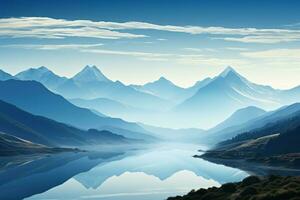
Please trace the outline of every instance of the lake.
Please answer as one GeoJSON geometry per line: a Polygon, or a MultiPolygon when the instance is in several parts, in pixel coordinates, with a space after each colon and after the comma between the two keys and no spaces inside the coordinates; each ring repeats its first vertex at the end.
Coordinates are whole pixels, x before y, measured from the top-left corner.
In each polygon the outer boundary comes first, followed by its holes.
{"type": "Polygon", "coordinates": [[[182,195],[193,189],[206,188],[219,185],[228,182],[239,181],[249,174],[238,169],[228,167],[203,160],[192,156],[198,153],[199,145],[187,144],[162,143],[142,148],[120,148],[112,150],[106,149],[101,149],[96,151],[76,153],[64,153],[53,155],[28,157],[4,158],[0,159],[0,199],[11,200],[19,199],[36,200],[100,199],[103,200],[163,200],[170,196],[182,195]]]}

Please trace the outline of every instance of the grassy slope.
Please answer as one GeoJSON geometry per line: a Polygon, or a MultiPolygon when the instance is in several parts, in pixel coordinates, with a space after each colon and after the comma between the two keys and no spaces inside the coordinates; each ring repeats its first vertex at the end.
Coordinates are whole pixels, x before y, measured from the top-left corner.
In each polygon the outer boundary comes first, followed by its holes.
{"type": "Polygon", "coordinates": [[[0,152],[0,156],[12,156],[24,154],[48,153],[55,153],[65,151],[70,151],[73,149],[59,148],[51,148],[43,145],[37,144],[18,138],[8,134],[0,133],[0,147],[1,151],[0,152]]]}
{"type": "Polygon", "coordinates": [[[219,188],[214,187],[206,189],[201,189],[196,191],[192,191],[186,195],[183,196],[171,197],[166,200],[300,200],[300,177],[286,177],[272,176],[265,178],[261,179],[257,177],[251,176],[238,183],[230,183],[224,184],[219,188]]]}

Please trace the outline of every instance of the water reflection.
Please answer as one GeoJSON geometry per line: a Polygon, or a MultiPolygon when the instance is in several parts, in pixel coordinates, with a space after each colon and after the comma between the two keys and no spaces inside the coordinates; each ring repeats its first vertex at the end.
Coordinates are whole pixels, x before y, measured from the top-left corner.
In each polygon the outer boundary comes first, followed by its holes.
{"type": "Polygon", "coordinates": [[[174,174],[170,177],[164,180],[161,180],[154,176],[141,172],[126,172],[119,176],[114,176],[107,179],[102,185],[95,189],[87,189],[75,179],[73,178],[68,181],[62,186],[53,189],[44,194],[38,195],[29,199],[99,199],[128,200],[132,199],[147,200],[163,199],[168,196],[176,194],[186,193],[196,186],[199,187],[201,186],[205,188],[213,186],[220,186],[217,182],[212,180],[208,180],[198,176],[192,172],[188,171],[181,171],[174,174]],[[63,198],[60,194],[64,194],[63,198]]]}
{"type": "Polygon", "coordinates": [[[11,200],[18,200],[35,194],[44,192],[54,187],[63,183],[75,175],[89,170],[100,163],[122,155],[115,153],[110,154],[106,153],[94,153],[90,154],[84,153],[63,153],[65,154],[60,154],[43,157],[16,157],[12,159],[1,159],[2,167],[0,173],[0,199],[11,200]]]}
{"type": "Polygon", "coordinates": [[[0,173],[0,199],[21,199],[26,197],[31,200],[44,199],[98,199],[121,200],[162,200],[169,196],[177,195],[185,193],[192,189],[205,188],[213,186],[218,186],[223,183],[231,181],[238,181],[248,175],[245,172],[192,157],[200,146],[172,144],[161,144],[149,149],[145,149],[115,153],[73,153],[54,155],[47,157],[36,158],[19,164],[10,164],[13,162],[8,162],[10,166],[3,167],[0,173]]]}

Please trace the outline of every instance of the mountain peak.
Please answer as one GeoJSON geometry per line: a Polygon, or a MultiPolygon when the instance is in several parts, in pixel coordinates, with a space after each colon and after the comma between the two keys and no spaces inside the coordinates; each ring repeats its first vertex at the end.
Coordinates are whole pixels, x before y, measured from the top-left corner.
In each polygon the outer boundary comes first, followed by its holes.
{"type": "Polygon", "coordinates": [[[0,69],[0,80],[2,81],[10,79],[13,79],[13,76],[10,74],[0,69]]]}
{"type": "Polygon", "coordinates": [[[83,69],[83,71],[89,70],[94,71],[101,72],[95,65],[89,66],[91,65],[86,65],[83,69]]]}
{"type": "Polygon", "coordinates": [[[87,65],[78,73],[73,77],[74,80],[79,81],[87,82],[96,81],[108,82],[110,81],[95,65],[91,66],[87,65]]]}
{"type": "Polygon", "coordinates": [[[40,67],[36,69],[34,69],[32,70],[37,70],[43,72],[49,72],[50,71],[47,67],[43,66],[40,67]]]}
{"type": "Polygon", "coordinates": [[[150,85],[148,84],[152,85],[154,84],[155,85],[174,85],[171,81],[162,76],[160,78],[155,81],[145,84],[146,85],[150,85]]]}
{"type": "Polygon", "coordinates": [[[14,76],[22,80],[36,80],[38,81],[41,77],[50,75],[54,75],[54,73],[44,66],[43,66],[36,68],[32,68],[22,71],[14,76]]]}
{"type": "Polygon", "coordinates": [[[161,77],[156,81],[163,82],[171,82],[169,80],[162,76],[163,77],[161,77]]]}
{"type": "Polygon", "coordinates": [[[226,68],[219,76],[223,77],[224,78],[228,76],[228,75],[234,73],[232,74],[240,75],[234,70],[235,69],[230,66],[229,66],[227,67],[226,68]]]}

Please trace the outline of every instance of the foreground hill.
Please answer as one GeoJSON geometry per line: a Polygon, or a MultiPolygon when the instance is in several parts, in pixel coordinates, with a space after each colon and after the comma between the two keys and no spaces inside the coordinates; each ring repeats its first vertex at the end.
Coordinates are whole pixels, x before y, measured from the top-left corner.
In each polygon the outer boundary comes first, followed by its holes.
{"type": "Polygon", "coordinates": [[[219,188],[214,187],[206,189],[201,189],[196,191],[192,191],[186,195],[183,196],[171,197],[166,200],[235,200],[273,200],[298,200],[300,195],[300,177],[287,177],[271,176],[263,179],[256,177],[252,176],[246,178],[242,181],[237,183],[230,183],[224,184],[219,188]]]}
{"type": "MultiPolygon", "coordinates": [[[[226,140],[230,139],[242,133],[249,132],[253,131],[253,130],[262,128],[268,125],[268,124],[272,124],[276,123],[280,121],[284,121],[287,119],[292,118],[299,115],[300,111],[300,103],[296,103],[291,105],[282,107],[276,110],[264,113],[259,114],[258,116],[243,123],[241,119],[241,123],[228,127],[227,126],[222,129],[214,128],[210,130],[208,130],[202,139],[202,141],[211,144],[215,144],[220,142],[226,140]]],[[[224,121],[230,120],[230,118],[226,120],[224,121]]]]}
{"type": "Polygon", "coordinates": [[[17,107],[2,101],[0,101],[0,131],[11,135],[31,142],[45,145],[50,146],[74,146],[96,144],[112,144],[128,142],[128,140],[122,136],[114,134],[110,132],[106,131],[99,131],[91,129],[87,131],[81,130],[65,124],[57,122],[53,120],[38,116],[33,115],[18,108],[17,107]]]}
{"type": "Polygon", "coordinates": [[[3,133],[0,132],[0,156],[12,156],[26,154],[41,154],[56,153],[66,151],[70,151],[73,149],[59,148],[52,148],[42,145],[30,142],[19,138],[14,136],[3,133]]]}
{"type": "MultiPolygon", "coordinates": [[[[295,104],[286,108],[280,110],[281,118],[269,122],[262,127],[253,129],[239,134],[231,139],[222,142],[218,144],[212,149],[200,157],[210,160],[211,159],[243,160],[253,162],[257,162],[272,166],[281,166],[300,169],[300,165],[300,111],[292,112],[284,118],[282,114],[295,109],[295,104]]],[[[276,112],[271,115],[279,116],[276,112]]]]}

